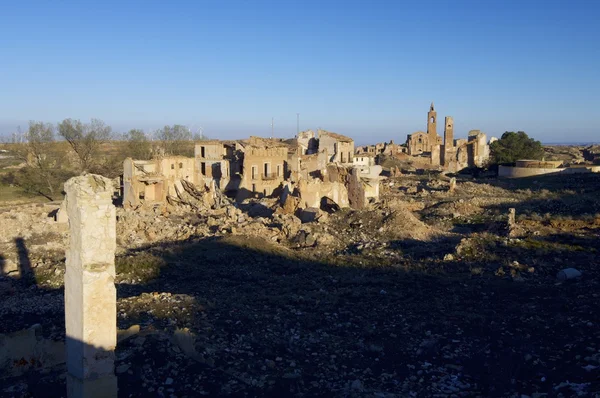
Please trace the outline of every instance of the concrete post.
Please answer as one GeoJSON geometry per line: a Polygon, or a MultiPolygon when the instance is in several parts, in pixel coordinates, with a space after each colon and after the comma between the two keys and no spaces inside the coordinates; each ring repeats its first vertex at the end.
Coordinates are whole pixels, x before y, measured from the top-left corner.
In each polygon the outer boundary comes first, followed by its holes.
{"type": "Polygon", "coordinates": [[[66,252],[65,295],[65,312],[68,385],[68,398],[117,397],[117,380],[114,374],[114,352],[117,334],[116,323],[116,291],[114,283],[115,274],[114,257],[116,246],[116,213],[111,198],[113,189],[111,180],[101,176],[89,174],[72,178],[65,183],[66,205],[69,223],[69,247],[66,252]]]}

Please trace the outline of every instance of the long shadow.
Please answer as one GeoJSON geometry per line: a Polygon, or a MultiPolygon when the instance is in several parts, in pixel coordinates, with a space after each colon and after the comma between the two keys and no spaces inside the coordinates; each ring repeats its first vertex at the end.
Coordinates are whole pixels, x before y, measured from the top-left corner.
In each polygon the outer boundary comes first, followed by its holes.
{"type": "MultiPolygon", "coordinates": [[[[393,267],[367,267],[317,255],[310,257],[272,244],[262,239],[231,236],[219,238],[203,238],[152,245],[126,253],[133,258],[141,254],[156,256],[165,263],[156,279],[140,284],[118,284],[120,329],[137,324],[150,333],[128,340],[116,348],[117,367],[126,370],[119,373],[119,396],[187,395],[230,396],[349,396],[353,394],[387,394],[428,396],[458,389],[467,395],[500,396],[538,392],[556,393],[553,387],[566,380],[598,387],[597,373],[581,370],[591,344],[596,344],[597,330],[584,325],[598,322],[597,276],[577,283],[517,283],[498,278],[480,278],[461,275],[434,276],[393,267]],[[197,357],[181,354],[182,348],[157,331],[171,332],[187,328],[193,336],[197,357]]],[[[38,380],[39,385],[50,385],[58,373],[50,373],[38,380]]],[[[433,260],[438,259],[438,250],[432,245],[422,248],[434,252],[433,260]]],[[[419,246],[414,242],[399,242],[400,247],[419,246]]],[[[57,313],[57,325],[63,326],[63,314],[57,313]]]]}
{"type": "Polygon", "coordinates": [[[19,237],[15,239],[15,244],[17,252],[18,261],[18,265],[20,273],[20,277],[21,281],[27,285],[35,284],[35,277],[32,269],[29,251],[26,245],[25,239],[19,237]]]}
{"type": "Polygon", "coordinates": [[[390,242],[390,248],[402,251],[403,254],[410,259],[415,260],[421,260],[438,261],[443,259],[446,254],[454,252],[456,246],[463,237],[457,235],[431,241],[424,241],[413,239],[396,240],[390,242]]]}
{"type": "MultiPolygon", "coordinates": [[[[204,388],[212,395],[228,395],[221,388],[229,382],[231,373],[251,380],[266,376],[272,384],[258,388],[247,384],[235,392],[262,395],[284,395],[292,393],[311,395],[342,395],[346,384],[359,377],[367,387],[370,383],[389,392],[401,392],[394,384],[375,381],[383,374],[393,374],[398,381],[412,376],[411,366],[419,367],[426,362],[441,367],[452,364],[452,376],[471,386],[473,394],[502,395],[518,391],[552,391],[549,385],[540,384],[538,374],[543,371],[548,379],[569,378],[590,381],[595,377],[563,364],[551,370],[539,363],[522,364],[529,356],[550,360],[551,352],[582,336],[564,334],[572,329],[572,321],[567,317],[547,318],[547,314],[558,314],[561,308],[569,308],[575,318],[599,307],[597,298],[578,309],[580,286],[524,285],[508,281],[408,273],[395,268],[364,268],[357,264],[334,265],[323,259],[310,261],[263,241],[250,242],[233,238],[196,240],[169,246],[170,253],[166,254],[163,246],[146,247],[143,251],[161,255],[169,264],[156,281],[144,286],[119,286],[119,297],[126,298],[146,293],[161,292],[193,297],[199,309],[192,318],[184,313],[162,317],[140,312],[136,322],[175,328],[188,327],[196,333],[199,347],[209,347],[215,366],[204,388]],[[344,377],[340,369],[348,369],[344,377]]],[[[424,395],[440,391],[424,387],[419,392],[424,395]]],[[[435,249],[427,244],[417,256],[435,249]]],[[[405,242],[403,247],[416,246],[415,242],[405,242]]]]}

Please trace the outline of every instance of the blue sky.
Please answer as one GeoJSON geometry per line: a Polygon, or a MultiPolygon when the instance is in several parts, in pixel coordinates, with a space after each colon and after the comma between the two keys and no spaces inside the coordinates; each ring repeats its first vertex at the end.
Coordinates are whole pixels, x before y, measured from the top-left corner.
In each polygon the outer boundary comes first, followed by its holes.
{"type": "Polygon", "coordinates": [[[493,137],[507,130],[523,130],[544,142],[600,141],[600,74],[600,1],[571,1],[449,1],[204,1],[3,2],[0,8],[0,136],[31,120],[54,122],[67,118],[100,118],[120,132],[137,126],[149,130],[168,124],[186,124],[194,129],[201,126],[210,138],[239,138],[251,135],[269,136],[272,116],[275,120],[275,136],[290,137],[296,133],[296,113],[300,113],[300,129],[323,128],[352,136],[359,144],[387,140],[404,141],[408,133],[425,129],[429,103],[434,100],[440,122],[446,114],[454,117],[456,135],[465,136],[469,129],[481,129],[493,137]]]}

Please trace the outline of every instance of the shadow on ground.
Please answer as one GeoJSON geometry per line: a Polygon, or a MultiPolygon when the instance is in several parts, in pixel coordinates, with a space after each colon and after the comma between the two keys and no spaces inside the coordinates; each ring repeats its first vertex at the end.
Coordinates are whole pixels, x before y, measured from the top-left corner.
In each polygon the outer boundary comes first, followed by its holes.
{"type": "MultiPolygon", "coordinates": [[[[516,282],[494,277],[479,277],[463,274],[434,276],[390,266],[365,268],[353,263],[341,264],[333,259],[306,256],[258,238],[231,236],[165,243],[127,252],[132,259],[142,254],[160,258],[163,265],[157,278],[142,284],[123,283],[118,285],[119,328],[124,329],[138,323],[145,330],[166,332],[129,340],[117,347],[117,365],[128,369],[119,374],[119,396],[196,396],[201,392],[211,396],[346,396],[357,392],[424,396],[461,391],[468,395],[504,396],[537,392],[555,394],[554,386],[563,382],[588,383],[591,391],[600,389],[598,369],[584,370],[597,358],[599,335],[598,257],[581,266],[586,278],[574,283],[557,284],[550,278],[537,282],[516,282]],[[167,335],[186,327],[195,337],[195,348],[202,359],[186,357],[167,335]]],[[[59,377],[65,368],[46,373],[34,372],[9,381],[24,384],[30,397],[53,391],[57,397],[65,391],[65,381],[59,377]]],[[[439,261],[442,251],[457,243],[450,241],[428,244],[408,241],[394,244],[412,258],[439,261]]],[[[20,321],[23,328],[42,321],[45,327],[64,328],[64,315],[60,310],[41,316],[25,312],[18,316],[0,316],[0,326],[20,321]]],[[[62,297],[62,290],[27,289],[41,297],[62,297]]],[[[534,254],[535,248],[523,248],[521,255],[534,254]]],[[[554,264],[552,272],[573,264],[554,264]]],[[[24,241],[20,253],[27,254],[24,241]]]]}

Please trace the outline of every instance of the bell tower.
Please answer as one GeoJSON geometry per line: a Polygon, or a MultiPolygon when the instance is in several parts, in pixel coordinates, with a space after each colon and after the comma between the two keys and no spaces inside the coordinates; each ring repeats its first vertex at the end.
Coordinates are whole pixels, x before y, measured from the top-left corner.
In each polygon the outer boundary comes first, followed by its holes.
{"type": "Polygon", "coordinates": [[[437,123],[437,113],[434,108],[434,103],[432,102],[428,113],[427,132],[429,139],[429,145],[435,145],[437,141],[437,133],[436,129],[437,123]]]}

